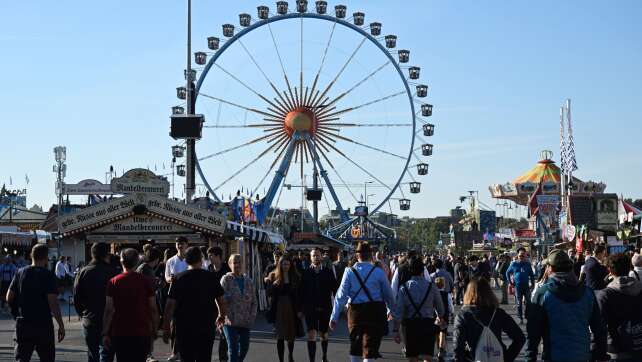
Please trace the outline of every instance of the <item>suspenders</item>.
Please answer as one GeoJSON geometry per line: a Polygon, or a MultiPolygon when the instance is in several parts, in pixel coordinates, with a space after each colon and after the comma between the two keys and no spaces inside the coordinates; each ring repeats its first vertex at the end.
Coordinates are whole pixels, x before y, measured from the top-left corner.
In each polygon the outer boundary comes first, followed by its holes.
{"type": "Polygon", "coordinates": [[[417,305],[412,298],[409,291],[407,283],[402,287],[406,290],[406,292],[408,299],[415,310],[414,314],[413,314],[412,318],[421,318],[421,309],[425,303],[430,293],[431,289],[433,283],[429,283],[425,294],[421,302],[417,307],[417,305]]]}
{"type": "Polygon", "coordinates": [[[363,280],[357,271],[354,267],[350,267],[350,268],[356,277],[360,285],[359,289],[351,299],[352,300],[354,300],[359,294],[362,290],[363,290],[370,302],[374,302],[374,300],[371,295],[365,284],[369,278],[376,267],[373,266],[366,276],[367,277],[363,280]]]}

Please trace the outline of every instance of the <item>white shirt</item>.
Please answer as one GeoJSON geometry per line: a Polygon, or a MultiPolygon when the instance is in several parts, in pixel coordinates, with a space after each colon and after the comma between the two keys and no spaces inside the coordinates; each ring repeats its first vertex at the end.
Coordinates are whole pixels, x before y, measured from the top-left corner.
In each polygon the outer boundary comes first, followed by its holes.
{"type": "Polygon", "coordinates": [[[634,270],[629,273],[629,277],[636,278],[637,280],[637,278],[634,272],[635,270],[641,281],[642,279],[642,267],[634,267],[634,270]]]}
{"type": "Polygon", "coordinates": [[[55,271],[55,276],[60,279],[64,278],[68,273],[67,267],[65,263],[60,261],[59,260],[56,264],[55,271]]]}
{"type": "Polygon", "coordinates": [[[188,266],[184,258],[182,260],[178,254],[169,259],[166,264],[165,269],[165,278],[170,279],[172,275],[176,275],[184,271],[186,271],[188,266]]]}

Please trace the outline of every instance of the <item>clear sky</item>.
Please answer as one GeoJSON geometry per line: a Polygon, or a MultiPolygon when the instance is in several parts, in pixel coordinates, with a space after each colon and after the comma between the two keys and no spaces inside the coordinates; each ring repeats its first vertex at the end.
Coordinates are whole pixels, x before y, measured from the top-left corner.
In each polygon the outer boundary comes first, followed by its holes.
{"type": "MultiPolygon", "coordinates": [[[[431,121],[437,125],[430,174],[416,179],[422,182],[422,193],[412,196],[411,211],[400,213],[394,200],[393,211],[401,215],[432,216],[445,214],[467,190],[479,190],[483,201],[492,206],[487,186],[512,180],[532,167],[543,149],[551,149],[559,157],[559,107],[566,98],[572,98],[578,177],[608,183],[607,191],[641,198],[642,163],[639,154],[642,125],[642,2],[635,0],[611,2],[590,0],[519,2],[497,1],[346,1],[349,15],[358,9],[366,13],[366,24],[375,20],[383,23],[383,34],[393,33],[399,36],[399,47],[411,49],[411,64],[423,67],[421,81],[431,86],[427,101],[435,106],[431,121]]],[[[0,4],[0,130],[4,151],[0,157],[0,180],[12,188],[28,187],[28,201],[48,207],[54,200],[53,146],[67,145],[68,183],[90,178],[102,180],[111,164],[119,171],[141,167],[168,174],[172,139],[168,136],[170,107],[179,103],[174,89],[182,83],[185,60],[185,1],[32,1],[5,1],[0,4]]],[[[238,13],[248,12],[256,19],[256,6],[261,2],[193,0],[194,50],[206,50],[206,36],[220,35],[223,22],[238,25],[238,13]]],[[[365,131],[350,129],[340,131],[351,139],[395,153],[408,152],[410,138],[403,128],[375,128],[365,131]]],[[[338,140],[341,149],[385,182],[393,182],[403,167],[380,153],[338,140]]],[[[306,84],[316,74],[332,24],[306,20],[304,38],[306,84]]],[[[207,93],[252,107],[266,105],[225,74],[213,68],[203,85],[207,93]]],[[[197,150],[200,156],[237,145],[263,134],[259,129],[206,129],[197,150]]],[[[367,123],[407,123],[408,102],[394,99],[346,116],[343,120],[367,123]]],[[[218,185],[266,148],[260,146],[203,163],[209,183],[218,185]]],[[[283,81],[268,31],[264,28],[249,35],[245,43],[280,89],[283,81]]],[[[225,68],[260,92],[270,89],[237,43],[220,59],[225,68]]],[[[295,20],[273,26],[290,78],[298,80],[299,22],[295,20]]],[[[207,126],[252,123],[262,117],[200,98],[196,108],[207,116],[207,126]]],[[[389,67],[343,103],[343,107],[356,105],[399,91],[401,84],[389,67]]],[[[334,97],[385,62],[385,57],[366,45],[340,79],[334,97]]],[[[320,81],[327,84],[358,44],[359,37],[343,29],[336,33],[320,81]]],[[[254,188],[268,169],[273,158],[259,161],[219,190],[225,198],[237,188],[254,188]]],[[[371,177],[357,173],[348,161],[335,153],[337,169],[348,184],[362,184],[371,177]]],[[[299,207],[299,190],[285,192],[279,206],[299,207]]],[[[354,207],[354,200],[344,187],[337,186],[345,207],[354,207]]],[[[385,188],[372,186],[373,200],[383,197],[385,188]]],[[[363,192],[360,185],[352,190],[358,199],[363,192]]],[[[301,185],[298,175],[286,182],[301,185]]],[[[331,181],[340,184],[338,177],[331,173],[331,181]]],[[[269,179],[257,189],[261,195],[269,179]]]]}

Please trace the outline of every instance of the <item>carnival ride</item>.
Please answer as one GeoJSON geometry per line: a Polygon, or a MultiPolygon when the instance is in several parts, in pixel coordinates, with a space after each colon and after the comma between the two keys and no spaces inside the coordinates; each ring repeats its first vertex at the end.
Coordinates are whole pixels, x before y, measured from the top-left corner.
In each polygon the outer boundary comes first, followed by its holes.
{"type": "MultiPolygon", "coordinates": [[[[562,175],[561,170],[552,159],[553,153],[547,150],[540,153],[540,159],[535,166],[512,181],[504,184],[496,184],[489,187],[492,198],[509,200],[523,206],[527,205],[531,196],[536,192],[541,183],[541,194],[546,195],[560,195],[562,187],[561,185],[562,175]]],[[[574,195],[588,195],[598,193],[603,193],[606,187],[604,183],[591,181],[585,182],[573,176],[568,186],[573,191],[574,195]]]]}
{"type": "MultiPolygon", "coordinates": [[[[329,15],[327,1],[315,1],[314,12],[308,10],[308,1],[297,0],[293,10],[286,1],[276,1],[276,14],[267,6],[257,6],[256,18],[246,13],[239,14],[239,28],[232,24],[222,24],[222,37],[210,36],[207,40],[208,50],[193,53],[197,68],[185,73],[186,78],[196,81],[193,96],[187,96],[187,87],[177,87],[178,99],[192,99],[193,107],[206,115],[208,123],[199,146],[196,169],[210,196],[221,202],[227,194],[234,195],[243,184],[249,197],[256,200],[256,216],[260,224],[265,222],[271,209],[275,211],[284,192],[300,186],[301,208],[308,201],[313,201],[316,221],[318,217],[317,204],[323,197],[328,209],[339,213],[341,223],[330,229],[333,236],[343,235],[355,222],[363,224],[364,216],[350,215],[345,205],[352,200],[362,207],[368,208],[367,198],[372,202],[371,214],[387,206],[392,213],[391,200],[397,200],[401,211],[410,209],[409,194],[419,194],[421,185],[416,176],[428,175],[428,165],[424,158],[432,155],[433,145],[424,138],[434,136],[434,125],[426,120],[432,116],[433,106],[424,101],[428,94],[428,85],[419,82],[421,67],[409,66],[410,50],[397,48],[397,35],[384,35],[380,22],[366,23],[364,12],[354,12],[350,18],[345,5],[335,5],[334,15],[329,15]],[[383,191],[370,195],[366,192],[358,198],[355,189],[368,184],[383,191]],[[344,52],[339,46],[351,43],[352,51],[344,52]],[[329,192],[332,207],[324,190],[329,192]],[[293,187],[292,180],[302,184],[293,187]],[[298,172],[292,172],[298,162],[298,172]]],[[[171,108],[173,114],[183,114],[185,103],[171,108]]],[[[290,195],[290,202],[299,197],[290,195]]]]}

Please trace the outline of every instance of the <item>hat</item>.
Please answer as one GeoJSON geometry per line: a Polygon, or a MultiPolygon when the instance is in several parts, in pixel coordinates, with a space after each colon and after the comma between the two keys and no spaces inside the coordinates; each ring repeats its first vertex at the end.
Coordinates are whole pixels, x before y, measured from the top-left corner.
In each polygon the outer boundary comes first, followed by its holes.
{"type": "Polygon", "coordinates": [[[551,252],[546,260],[548,265],[550,265],[553,269],[561,271],[566,271],[571,269],[573,265],[572,261],[568,255],[564,250],[555,250],[551,252]]]}
{"type": "Polygon", "coordinates": [[[357,247],[355,251],[357,253],[369,253],[371,252],[371,248],[368,242],[360,242],[357,247]]]}

